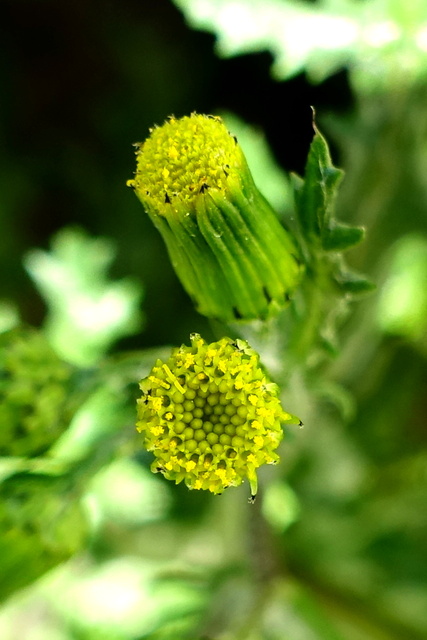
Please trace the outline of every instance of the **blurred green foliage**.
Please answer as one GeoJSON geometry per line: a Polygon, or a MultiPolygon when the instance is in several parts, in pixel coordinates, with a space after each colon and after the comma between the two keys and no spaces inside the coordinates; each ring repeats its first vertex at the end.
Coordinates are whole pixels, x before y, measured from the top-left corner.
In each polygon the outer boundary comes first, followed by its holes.
{"type": "Polygon", "coordinates": [[[133,0],[68,4],[11,0],[5,3],[1,31],[4,53],[1,59],[0,162],[4,178],[0,190],[0,449],[0,597],[0,635],[3,640],[301,640],[423,640],[427,635],[427,456],[426,352],[427,228],[426,9],[423,0],[313,2],[282,0],[176,0],[189,26],[170,0],[152,3],[133,0]],[[334,163],[346,170],[338,195],[331,191],[340,226],[332,245],[314,224],[314,244],[305,237],[305,261],[326,266],[327,273],[344,266],[338,250],[358,237],[348,228],[366,227],[366,240],[346,253],[346,272],[366,272],[378,290],[355,302],[332,287],[326,299],[319,284],[301,292],[289,309],[267,325],[220,327],[197,316],[178,283],[157,234],[124,184],[135,168],[131,143],[145,138],[148,128],[171,113],[230,112],[228,126],[237,134],[259,186],[291,229],[299,226],[291,187],[301,194],[301,183],[274,163],[286,147],[289,167],[302,176],[302,167],[288,159],[301,153],[288,136],[300,125],[311,132],[311,122],[291,119],[310,94],[322,131],[333,144],[334,163]],[[207,338],[230,331],[248,339],[283,390],[284,406],[302,417],[305,428],[287,428],[281,450],[282,463],[260,473],[260,500],[248,506],[245,485],[217,497],[173,485],[149,473],[150,455],[143,451],[134,428],[137,382],[193,330],[207,338]],[[233,79],[248,107],[241,114],[223,86],[228,64],[215,56],[212,37],[192,31],[191,25],[216,33],[217,52],[252,66],[248,87],[233,79]],[[259,80],[258,57],[241,54],[269,50],[275,79],[259,80]],[[342,99],[348,77],[352,101],[343,112],[342,99]],[[280,89],[285,99],[277,105],[270,98],[280,89]],[[307,340],[296,340],[302,319],[307,340]],[[257,128],[245,122],[252,107],[257,128]],[[271,136],[271,114],[281,112],[271,136]],[[325,109],[322,91],[330,92],[325,109]]]}
{"type": "Polygon", "coordinates": [[[63,431],[67,428],[73,413],[72,408],[67,401],[72,369],[61,361],[44,336],[36,331],[26,330],[13,330],[0,335],[0,422],[2,429],[0,435],[0,456],[20,456],[31,457],[44,454],[63,431]]]}
{"type": "Polygon", "coordinates": [[[18,473],[10,476],[3,481],[0,487],[0,565],[1,585],[0,596],[1,600],[26,586],[49,570],[70,557],[83,546],[87,529],[82,507],[71,490],[66,488],[66,481],[46,475],[25,473],[18,473]]]}
{"type": "Polygon", "coordinates": [[[27,254],[25,261],[26,267],[47,303],[48,311],[45,322],[45,333],[58,354],[70,362],[83,366],[89,366],[97,361],[118,338],[141,329],[140,307],[141,287],[137,282],[125,281],[111,283],[107,281],[106,270],[110,265],[114,256],[113,243],[101,238],[91,240],[83,232],[66,228],[55,236],[51,253],[33,250],[27,254]]]}
{"type": "Polygon", "coordinates": [[[274,58],[273,71],[276,78],[283,79],[305,70],[313,82],[321,81],[345,64],[349,67],[358,89],[363,92],[399,88],[425,77],[427,58],[427,9],[423,0],[415,0],[409,3],[404,0],[372,0],[362,3],[355,0],[322,0],[312,3],[287,0],[173,0],[183,11],[192,26],[214,32],[217,36],[217,52],[223,56],[231,56],[250,51],[270,50],[274,58]]]}

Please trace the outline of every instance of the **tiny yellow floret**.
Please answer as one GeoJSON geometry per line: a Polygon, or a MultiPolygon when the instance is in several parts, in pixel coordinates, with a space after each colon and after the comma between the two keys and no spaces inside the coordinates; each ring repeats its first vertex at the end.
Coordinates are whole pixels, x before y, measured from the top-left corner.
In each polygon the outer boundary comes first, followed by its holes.
{"type": "Polygon", "coordinates": [[[150,136],[143,144],[139,145],[137,153],[138,159],[135,178],[130,185],[140,194],[142,199],[155,205],[160,215],[170,215],[170,205],[176,198],[181,202],[191,203],[206,189],[226,190],[229,173],[238,175],[242,164],[242,155],[234,140],[219,117],[195,114],[178,119],[170,118],[163,126],[154,128],[150,136]]]}
{"type": "Polygon", "coordinates": [[[259,448],[263,446],[263,441],[264,443],[262,436],[258,436],[258,435],[254,437],[254,444],[259,448]]]}
{"type": "Polygon", "coordinates": [[[161,435],[164,431],[164,429],[162,426],[156,425],[158,426],[152,426],[150,430],[153,435],[157,437],[157,436],[161,435]]]}
{"type": "Polygon", "coordinates": [[[157,397],[151,397],[147,400],[150,402],[153,409],[156,413],[158,413],[162,407],[162,399],[157,397]]]}

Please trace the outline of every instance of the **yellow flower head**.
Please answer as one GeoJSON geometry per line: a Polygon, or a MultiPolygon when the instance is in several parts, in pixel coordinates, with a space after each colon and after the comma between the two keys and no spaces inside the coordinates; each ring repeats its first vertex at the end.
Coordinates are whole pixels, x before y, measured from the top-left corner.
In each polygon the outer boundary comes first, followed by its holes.
{"type": "Polygon", "coordinates": [[[138,402],[138,431],[144,434],[144,446],[155,455],[152,471],[163,473],[166,478],[177,483],[184,481],[190,489],[205,489],[217,494],[229,486],[238,486],[246,477],[250,482],[252,498],[257,492],[256,468],[266,463],[276,463],[279,459],[276,451],[283,434],[280,423],[295,421],[294,416],[284,413],[279,400],[277,386],[269,382],[259,363],[259,357],[244,341],[225,338],[208,345],[198,334],[192,334],[190,348],[184,345],[174,350],[166,363],[157,361],[149,376],[139,384],[143,393],[138,402]]]}
{"type": "Polygon", "coordinates": [[[160,127],[153,128],[145,142],[137,145],[137,165],[135,177],[128,181],[164,239],[173,265],[184,287],[194,301],[201,314],[227,321],[242,319],[264,319],[277,312],[286,304],[300,280],[302,273],[297,249],[289,233],[280,223],[275,213],[255,185],[243,153],[235,138],[228,132],[220,117],[194,114],[178,119],[172,117],[160,127]]]}
{"type": "Polygon", "coordinates": [[[162,126],[151,129],[151,135],[145,142],[138,146],[138,159],[135,180],[129,183],[142,195],[143,199],[155,206],[159,214],[165,216],[169,215],[177,202],[191,204],[207,189],[227,190],[229,174],[238,176],[245,162],[243,155],[235,140],[229,133],[219,117],[193,114],[178,120],[172,117],[162,126]]]}

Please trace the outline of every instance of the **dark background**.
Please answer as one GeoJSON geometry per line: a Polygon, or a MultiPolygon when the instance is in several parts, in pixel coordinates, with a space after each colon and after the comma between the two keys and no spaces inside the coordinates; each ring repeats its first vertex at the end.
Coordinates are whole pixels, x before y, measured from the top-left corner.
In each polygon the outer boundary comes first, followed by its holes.
{"type": "MultiPolygon", "coordinates": [[[[2,180],[0,211],[0,298],[15,298],[25,321],[37,325],[41,323],[45,310],[22,268],[21,257],[30,247],[47,247],[52,234],[65,225],[79,224],[90,233],[116,239],[119,253],[114,268],[115,277],[131,274],[142,280],[145,287],[146,332],[134,340],[143,345],[179,341],[195,327],[203,330],[204,320],[195,314],[170,265],[162,242],[131,191],[124,185],[134,170],[133,142],[143,140],[154,123],[161,124],[168,115],[181,116],[193,112],[214,113],[220,110],[231,111],[263,130],[279,163],[288,170],[302,173],[312,134],[310,105],[314,105],[319,115],[330,110],[347,111],[353,103],[345,70],[314,87],[301,75],[286,82],[272,82],[269,73],[272,58],[268,52],[221,60],[214,55],[214,36],[188,29],[180,12],[167,0],[152,2],[132,0],[61,3],[14,0],[0,3],[1,68],[0,157],[2,180]],[[177,318],[175,308],[186,309],[177,318]]],[[[334,158],[339,165],[339,152],[333,147],[334,158]]]]}

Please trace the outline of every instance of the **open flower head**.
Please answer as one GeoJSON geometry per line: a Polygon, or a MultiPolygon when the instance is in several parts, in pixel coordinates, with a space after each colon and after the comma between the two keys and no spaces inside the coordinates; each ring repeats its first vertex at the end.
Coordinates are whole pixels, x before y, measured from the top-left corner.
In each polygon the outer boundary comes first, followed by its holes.
{"type": "Polygon", "coordinates": [[[132,187],[164,239],[174,267],[184,286],[195,302],[200,313],[227,321],[238,319],[265,318],[282,307],[287,301],[300,280],[301,270],[295,245],[290,235],[279,222],[275,213],[256,187],[237,139],[230,134],[219,117],[194,114],[178,119],[171,117],[163,126],[152,128],[146,142],[137,145],[137,166],[135,177],[127,183],[132,187]]]}
{"type": "Polygon", "coordinates": [[[137,429],[145,435],[144,446],[155,455],[151,471],[163,473],[166,478],[177,483],[184,481],[190,489],[205,489],[217,494],[229,486],[238,486],[246,477],[249,481],[252,499],[257,493],[256,469],[264,464],[273,464],[279,461],[276,450],[283,436],[281,423],[299,421],[282,409],[278,396],[278,387],[269,381],[259,362],[259,357],[245,341],[224,338],[209,345],[197,334],[192,334],[190,348],[184,345],[174,350],[166,362],[157,361],[149,376],[140,383],[142,396],[138,401],[138,416],[137,429]]]}

